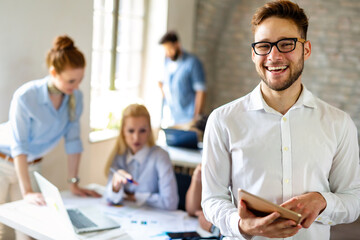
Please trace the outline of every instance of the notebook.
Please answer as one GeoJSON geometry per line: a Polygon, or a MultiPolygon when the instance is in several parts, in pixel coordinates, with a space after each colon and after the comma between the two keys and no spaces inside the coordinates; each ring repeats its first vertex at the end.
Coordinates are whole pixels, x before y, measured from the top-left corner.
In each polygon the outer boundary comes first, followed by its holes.
{"type": "Polygon", "coordinates": [[[168,128],[162,130],[165,132],[166,144],[169,146],[181,147],[185,148],[198,149],[198,140],[197,133],[194,131],[188,131],[177,129],[168,128]]]}
{"type": "Polygon", "coordinates": [[[93,207],[76,208],[72,208],[66,209],[64,205],[58,188],[37,172],[34,173],[36,180],[48,206],[54,209],[56,213],[59,218],[58,220],[65,225],[73,228],[76,233],[80,233],[91,232],[110,229],[121,227],[118,223],[103,214],[97,209],[93,207]]]}

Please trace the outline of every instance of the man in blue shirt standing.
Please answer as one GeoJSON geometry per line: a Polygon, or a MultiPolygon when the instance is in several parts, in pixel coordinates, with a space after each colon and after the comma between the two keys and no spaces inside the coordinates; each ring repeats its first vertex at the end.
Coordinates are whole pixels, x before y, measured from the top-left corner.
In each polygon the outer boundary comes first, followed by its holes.
{"type": "Polygon", "coordinates": [[[197,57],[187,52],[182,49],[177,35],[174,31],[169,31],[160,39],[159,43],[164,47],[166,56],[165,65],[165,73],[164,80],[159,82],[164,98],[164,106],[168,107],[170,111],[170,118],[167,125],[172,125],[185,124],[194,121],[202,112],[205,100],[205,94],[206,88],[205,81],[205,77],[202,64],[197,57]]]}

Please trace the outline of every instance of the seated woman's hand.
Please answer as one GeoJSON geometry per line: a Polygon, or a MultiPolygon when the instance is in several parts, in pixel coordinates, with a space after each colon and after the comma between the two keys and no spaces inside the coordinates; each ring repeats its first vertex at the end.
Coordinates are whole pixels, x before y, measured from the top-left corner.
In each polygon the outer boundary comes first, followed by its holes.
{"type": "Polygon", "coordinates": [[[125,191],[125,195],[126,194],[124,198],[124,200],[135,202],[136,202],[135,193],[132,193],[125,191]]]}
{"type": "Polygon", "coordinates": [[[118,169],[113,175],[112,183],[112,187],[114,192],[119,192],[119,191],[123,185],[127,183],[129,181],[126,179],[132,179],[132,175],[127,172],[126,171],[122,169],[118,169]]]}

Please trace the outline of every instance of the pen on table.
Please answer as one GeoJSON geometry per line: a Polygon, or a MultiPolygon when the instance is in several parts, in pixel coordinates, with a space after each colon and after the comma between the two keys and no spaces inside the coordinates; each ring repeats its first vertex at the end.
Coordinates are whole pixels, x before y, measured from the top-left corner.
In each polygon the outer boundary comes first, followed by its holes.
{"type": "Polygon", "coordinates": [[[130,179],[126,177],[125,176],[114,169],[113,168],[109,168],[111,169],[109,170],[115,174],[117,174],[122,177],[126,178],[127,181],[133,184],[138,185],[140,184],[134,180],[130,179]]]}

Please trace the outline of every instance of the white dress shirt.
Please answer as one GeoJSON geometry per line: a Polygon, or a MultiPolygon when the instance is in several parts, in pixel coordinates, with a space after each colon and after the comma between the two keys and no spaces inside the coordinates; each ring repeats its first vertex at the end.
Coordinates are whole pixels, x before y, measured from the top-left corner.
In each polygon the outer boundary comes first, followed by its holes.
{"type": "MultiPolygon", "coordinates": [[[[267,105],[261,94],[260,84],[251,93],[239,99],[225,105],[213,111],[207,123],[204,139],[202,174],[203,191],[202,196],[202,205],[206,218],[219,228],[222,234],[230,239],[244,239],[238,228],[239,217],[237,207],[238,202],[237,189],[241,188],[275,203],[280,204],[293,197],[309,192],[319,192],[326,200],[327,206],[314,223],[307,229],[301,229],[296,235],[289,239],[330,239],[330,225],[353,222],[360,215],[360,175],[357,130],[349,115],[315,97],[303,86],[303,90],[298,100],[284,116],[267,105]],[[234,203],[232,201],[231,191],[233,193],[234,203]]],[[[252,239],[267,239],[257,236],[252,239]]]]}

